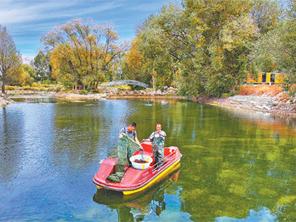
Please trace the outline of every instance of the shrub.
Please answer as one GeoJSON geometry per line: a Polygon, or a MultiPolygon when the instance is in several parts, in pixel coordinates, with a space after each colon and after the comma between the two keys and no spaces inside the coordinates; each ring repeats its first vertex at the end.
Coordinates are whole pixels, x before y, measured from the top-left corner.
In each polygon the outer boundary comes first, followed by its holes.
{"type": "Polygon", "coordinates": [[[14,86],[7,85],[9,86],[5,86],[5,90],[16,90],[20,87],[14,86]]]}
{"type": "Polygon", "coordinates": [[[88,91],[86,90],[81,90],[80,89],[79,94],[83,95],[87,95],[88,93],[88,91]]]}

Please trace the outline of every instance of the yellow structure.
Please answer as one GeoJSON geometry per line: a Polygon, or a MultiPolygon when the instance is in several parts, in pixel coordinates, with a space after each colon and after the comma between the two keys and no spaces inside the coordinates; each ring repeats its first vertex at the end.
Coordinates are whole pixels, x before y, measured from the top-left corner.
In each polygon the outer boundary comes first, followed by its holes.
{"type": "Polygon", "coordinates": [[[260,84],[264,83],[271,84],[280,84],[284,83],[285,77],[286,74],[282,73],[266,72],[259,72],[257,78],[257,80],[249,74],[248,74],[246,82],[249,83],[260,84]]]}

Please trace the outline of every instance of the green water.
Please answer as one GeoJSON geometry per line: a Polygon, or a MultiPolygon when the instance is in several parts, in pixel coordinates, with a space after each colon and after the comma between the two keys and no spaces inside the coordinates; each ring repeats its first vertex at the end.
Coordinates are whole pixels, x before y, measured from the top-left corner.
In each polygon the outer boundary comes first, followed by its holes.
{"type": "Polygon", "coordinates": [[[37,101],[19,102],[0,110],[0,221],[171,221],[240,221],[296,221],[296,131],[295,122],[284,122],[272,118],[267,115],[246,112],[242,114],[228,112],[221,109],[189,102],[171,101],[106,100],[97,102],[80,102],[72,103],[37,101]],[[125,198],[113,193],[97,192],[92,182],[92,177],[99,166],[99,161],[111,153],[116,145],[119,130],[130,121],[137,121],[139,139],[146,138],[152,131],[156,122],[161,122],[168,136],[165,144],[178,146],[183,154],[180,171],[172,175],[163,182],[147,192],[136,197],[125,198]]]}

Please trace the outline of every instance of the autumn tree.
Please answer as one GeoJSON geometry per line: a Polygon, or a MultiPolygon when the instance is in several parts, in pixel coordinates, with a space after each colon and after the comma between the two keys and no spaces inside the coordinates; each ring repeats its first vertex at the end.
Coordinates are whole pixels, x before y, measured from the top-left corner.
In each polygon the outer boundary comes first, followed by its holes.
{"type": "Polygon", "coordinates": [[[35,72],[32,66],[28,64],[21,64],[18,68],[14,69],[11,70],[7,76],[6,81],[9,85],[15,85],[22,86],[27,85],[32,83],[34,79],[33,78],[35,74],[35,72]]]}
{"type": "Polygon", "coordinates": [[[185,48],[189,48],[183,44],[184,40],[181,41],[177,38],[183,38],[182,31],[180,28],[181,24],[179,20],[182,13],[182,10],[170,4],[169,6],[163,7],[160,13],[154,16],[150,16],[139,29],[136,37],[133,41],[130,49],[125,56],[125,64],[124,69],[126,76],[133,76],[135,79],[146,82],[155,88],[160,88],[164,86],[176,85],[176,74],[178,70],[178,64],[182,59],[181,51],[184,56],[187,52],[185,48]]]}
{"type": "Polygon", "coordinates": [[[47,49],[50,53],[50,64],[52,68],[52,77],[63,83],[64,85],[75,88],[94,89],[101,81],[111,80],[113,75],[111,73],[114,69],[114,63],[116,62],[122,51],[117,42],[118,37],[111,27],[103,25],[98,25],[87,21],[75,20],[58,27],[46,35],[43,40],[47,49]]]}
{"type": "Polygon", "coordinates": [[[124,60],[122,65],[123,67],[124,78],[129,79],[137,80],[140,81],[147,82],[147,80],[143,74],[143,56],[139,50],[139,41],[141,41],[137,38],[135,38],[132,42],[130,48],[126,53],[124,56],[124,60]]]}
{"type": "Polygon", "coordinates": [[[0,25],[0,76],[2,83],[2,93],[5,94],[5,85],[7,81],[8,75],[15,72],[19,69],[22,62],[21,57],[17,51],[16,48],[15,44],[12,38],[8,33],[6,28],[0,25]]]}

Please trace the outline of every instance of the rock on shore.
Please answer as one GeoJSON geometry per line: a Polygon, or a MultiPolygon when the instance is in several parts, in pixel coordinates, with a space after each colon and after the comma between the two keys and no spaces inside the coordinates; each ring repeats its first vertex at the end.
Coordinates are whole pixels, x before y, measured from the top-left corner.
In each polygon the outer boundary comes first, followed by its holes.
{"type": "Polygon", "coordinates": [[[110,88],[102,88],[98,89],[103,93],[106,94],[107,97],[128,96],[133,96],[137,97],[146,96],[152,96],[150,97],[157,96],[176,96],[177,94],[177,89],[172,87],[164,87],[163,90],[154,90],[151,88],[144,89],[140,90],[123,90],[116,88],[108,87],[110,88]]]}
{"type": "Polygon", "coordinates": [[[1,95],[0,96],[0,107],[3,107],[9,104],[10,102],[10,101],[6,99],[1,95]]]}
{"type": "Polygon", "coordinates": [[[218,106],[230,109],[235,109],[248,111],[254,111],[268,113],[275,115],[295,117],[296,119],[296,98],[289,98],[285,93],[281,93],[275,96],[265,95],[245,95],[247,96],[242,95],[238,95],[223,99],[216,99],[209,102],[209,104],[218,106]]]}

